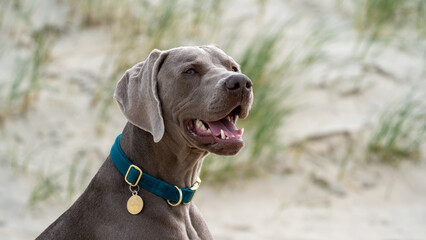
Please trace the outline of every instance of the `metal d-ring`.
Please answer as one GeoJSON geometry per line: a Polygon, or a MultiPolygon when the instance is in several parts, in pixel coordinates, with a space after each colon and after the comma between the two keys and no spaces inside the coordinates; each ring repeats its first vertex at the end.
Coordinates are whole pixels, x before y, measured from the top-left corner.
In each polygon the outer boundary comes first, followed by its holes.
{"type": "Polygon", "coordinates": [[[183,196],[182,192],[180,188],[176,186],[173,186],[178,190],[180,198],[178,202],[174,203],[175,204],[171,203],[168,199],[167,202],[170,206],[171,206],[175,207],[181,204],[183,197],[183,196]]]}
{"type": "Polygon", "coordinates": [[[137,190],[133,190],[131,185],[129,185],[129,189],[132,193],[133,194],[137,194],[138,193],[140,189],[139,185],[135,186],[137,187],[137,190]]]}

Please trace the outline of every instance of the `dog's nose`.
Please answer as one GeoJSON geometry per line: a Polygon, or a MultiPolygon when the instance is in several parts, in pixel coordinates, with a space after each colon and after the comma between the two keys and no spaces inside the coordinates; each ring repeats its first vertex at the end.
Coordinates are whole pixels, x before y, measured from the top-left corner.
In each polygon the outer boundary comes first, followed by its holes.
{"type": "Polygon", "coordinates": [[[241,90],[242,88],[242,91],[251,91],[252,83],[250,79],[246,76],[242,74],[237,74],[229,76],[225,81],[225,84],[226,88],[230,91],[236,92],[241,90]]]}

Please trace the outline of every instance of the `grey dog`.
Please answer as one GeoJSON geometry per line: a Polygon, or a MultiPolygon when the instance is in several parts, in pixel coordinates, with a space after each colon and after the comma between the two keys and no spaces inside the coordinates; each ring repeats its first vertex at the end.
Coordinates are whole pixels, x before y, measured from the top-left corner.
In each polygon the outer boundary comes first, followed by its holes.
{"type": "MultiPolygon", "coordinates": [[[[175,47],[167,51],[153,50],[145,61],[138,63],[127,71],[118,83],[114,95],[119,106],[128,121],[123,131],[119,144],[127,157],[145,173],[170,184],[183,188],[193,186],[197,180],[204,157],[210,152],[221,155],[236,155],[244,145],[242,138],[243,130],[235,127],[235,120],[247,117],[253,101],[252,81],[240,71],[240,66],[229,56],[215,46],[175,47]]],[[[164,199],[142,188],[138,193],[144,201],[143,211],[135,215],[129,213],[125,207],[130,195],[129,186],[112,161],[110,154],[79,199],[42,233],[37,239],[212,239],[212,236],[196,205],[192,202],[173,207],[164,199]]]]}

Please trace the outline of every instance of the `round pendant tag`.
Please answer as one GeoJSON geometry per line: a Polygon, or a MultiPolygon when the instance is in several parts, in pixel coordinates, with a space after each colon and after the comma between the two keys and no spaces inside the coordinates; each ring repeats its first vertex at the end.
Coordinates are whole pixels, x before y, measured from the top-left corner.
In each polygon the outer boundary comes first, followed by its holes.
{"type": "Polygon", "coordinates": [[[128,200],[127,204],[127,208],[129,212],[130,213],[134,215],[140,213],[143,208],[143,202],[142,198],[138,195],[134,194],[136,195],[132,195],[128,200]]]}

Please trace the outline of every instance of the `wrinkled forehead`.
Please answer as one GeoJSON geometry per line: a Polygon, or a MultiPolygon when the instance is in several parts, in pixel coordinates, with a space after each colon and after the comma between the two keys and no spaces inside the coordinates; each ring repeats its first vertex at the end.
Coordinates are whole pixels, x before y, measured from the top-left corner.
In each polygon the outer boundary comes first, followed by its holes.
{"type": "Polygon", "coordinates": [[[175,64],[182,63],[195,62],[208,63],[216,65],[228,66],[232,64],[237,64],[233,59],[220,49],[216,47],[212,46],[197,46],[195,47],[183,47],[171,49],[167,58],[172,62],[175,64]]]}

